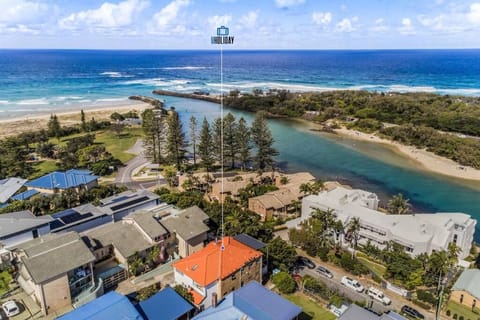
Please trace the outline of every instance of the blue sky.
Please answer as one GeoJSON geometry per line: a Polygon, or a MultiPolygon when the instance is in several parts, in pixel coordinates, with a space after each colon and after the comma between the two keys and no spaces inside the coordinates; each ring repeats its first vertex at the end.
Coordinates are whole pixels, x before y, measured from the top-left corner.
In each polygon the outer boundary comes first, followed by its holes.
{"type": "Polygon", "coordinates": [[[399,48],[480,48],[480,1],[416,0],[228,0],[111,0],[107,1],[87,0],[0,0],[0,48],[82,48],[115,49],[212,49],[209,40],[217,25],[228,25],[235,38],[234,49],[366,49],[399,48]]]}

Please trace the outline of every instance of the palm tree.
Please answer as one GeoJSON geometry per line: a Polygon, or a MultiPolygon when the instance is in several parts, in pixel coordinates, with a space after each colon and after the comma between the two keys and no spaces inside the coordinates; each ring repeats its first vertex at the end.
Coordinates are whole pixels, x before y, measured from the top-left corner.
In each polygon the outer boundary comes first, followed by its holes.
{"type": "Polygon", "coordinates": [[[388,202],[387,208],[391,214],[409,214],[412,212],[411,208],[411,204],[409,203],[409,199],[405,199],[401,193],[400,193],[396,195],[390,200],[388,202]]]}
{"type": "Polygon", "coordinates": [[[353,248],[352,255],[353,258],[355,255],[355,251],[357,247],[359,236],[360,225],[360,221],[358,217],[354,217],[349,221],[348,226],[347,233],[350,234],[351,238],[351,244],[353,248]]]}
{"type": "Polygon", "coordinates": [[[301,192],[306,196],[312,194],[313,190],[312,191],[312,187],[310,183],[304,183],[300,185],[299,190],[301,192]]]}
{"type": "Polygon", "coordinates": [[[449,267],[453,267],[454,266],[458,263],[458,259],[459,255],[461,252],[461,248],[456,245],[455,243],[451,242],[450,242],[447,249],[447,254],[449,267]]]}

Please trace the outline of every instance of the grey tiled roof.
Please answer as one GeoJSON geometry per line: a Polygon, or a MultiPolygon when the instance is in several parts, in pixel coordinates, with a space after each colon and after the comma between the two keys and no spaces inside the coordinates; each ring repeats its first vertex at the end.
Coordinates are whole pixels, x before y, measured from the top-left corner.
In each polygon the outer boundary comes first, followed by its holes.
{"type": "Polygon", "coordinates": [[[171,232],[174,232],[184,240],[188,240],[208,231],[209,227],[205,225],[204,221],[208,220],[209,216],[198,207],[196,205],[192,207],[188,208],[183,212],[179,214],[174,216],[170,216],[164,219],[160,220],[161,224],[168,230],[171,232]]]}
{"type": "Polygon", "coordinates": [[[480,299],[480,270],[476,269],[467,269],[462,273],[452,288],[452,290],[462,290],[468,292],[478,299],[480,299]]]}
{"type": "Polygon", "coordinates": [[[6,213],[0,215],[0,239],[16,233],[24,231],[47,224],[54,219],[49,216],[43,216],[37,217],[33,215],[30,211],[17,211],[19,212],[6,213]]]}

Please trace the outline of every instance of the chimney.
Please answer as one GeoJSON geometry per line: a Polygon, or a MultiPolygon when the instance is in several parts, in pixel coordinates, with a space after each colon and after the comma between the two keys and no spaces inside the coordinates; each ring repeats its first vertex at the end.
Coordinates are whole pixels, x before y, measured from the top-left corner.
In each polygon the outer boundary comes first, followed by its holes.
{"type": "Polygon", "coordinates": [[[212,293],[212,306],[215,308],[216,307],[218,302],[217,293],[213,292],[215,293],[212,293]]]}

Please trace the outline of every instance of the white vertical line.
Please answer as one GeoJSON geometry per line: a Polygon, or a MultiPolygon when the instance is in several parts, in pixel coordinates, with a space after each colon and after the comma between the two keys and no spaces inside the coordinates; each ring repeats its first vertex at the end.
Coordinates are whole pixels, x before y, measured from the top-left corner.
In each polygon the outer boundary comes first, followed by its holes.
{"type": "MultiPolygon", "coordinates": [[[[224,194],[224,166],[223,168],[224,162],[224,124],[223,126],[224,118],[223,93],[223,42],[220,46],[220,50],[221,56],[220,54],[221,74],[221,91],[220,95],[221,107],[221,183],[222,197],[224,194]]],[[[222,249],[224,245],[223,239],[224,237],[224,199],[222,199],[221,206],[221,218],[222,228],[221,232],[222,240],[222,249]]]]}

